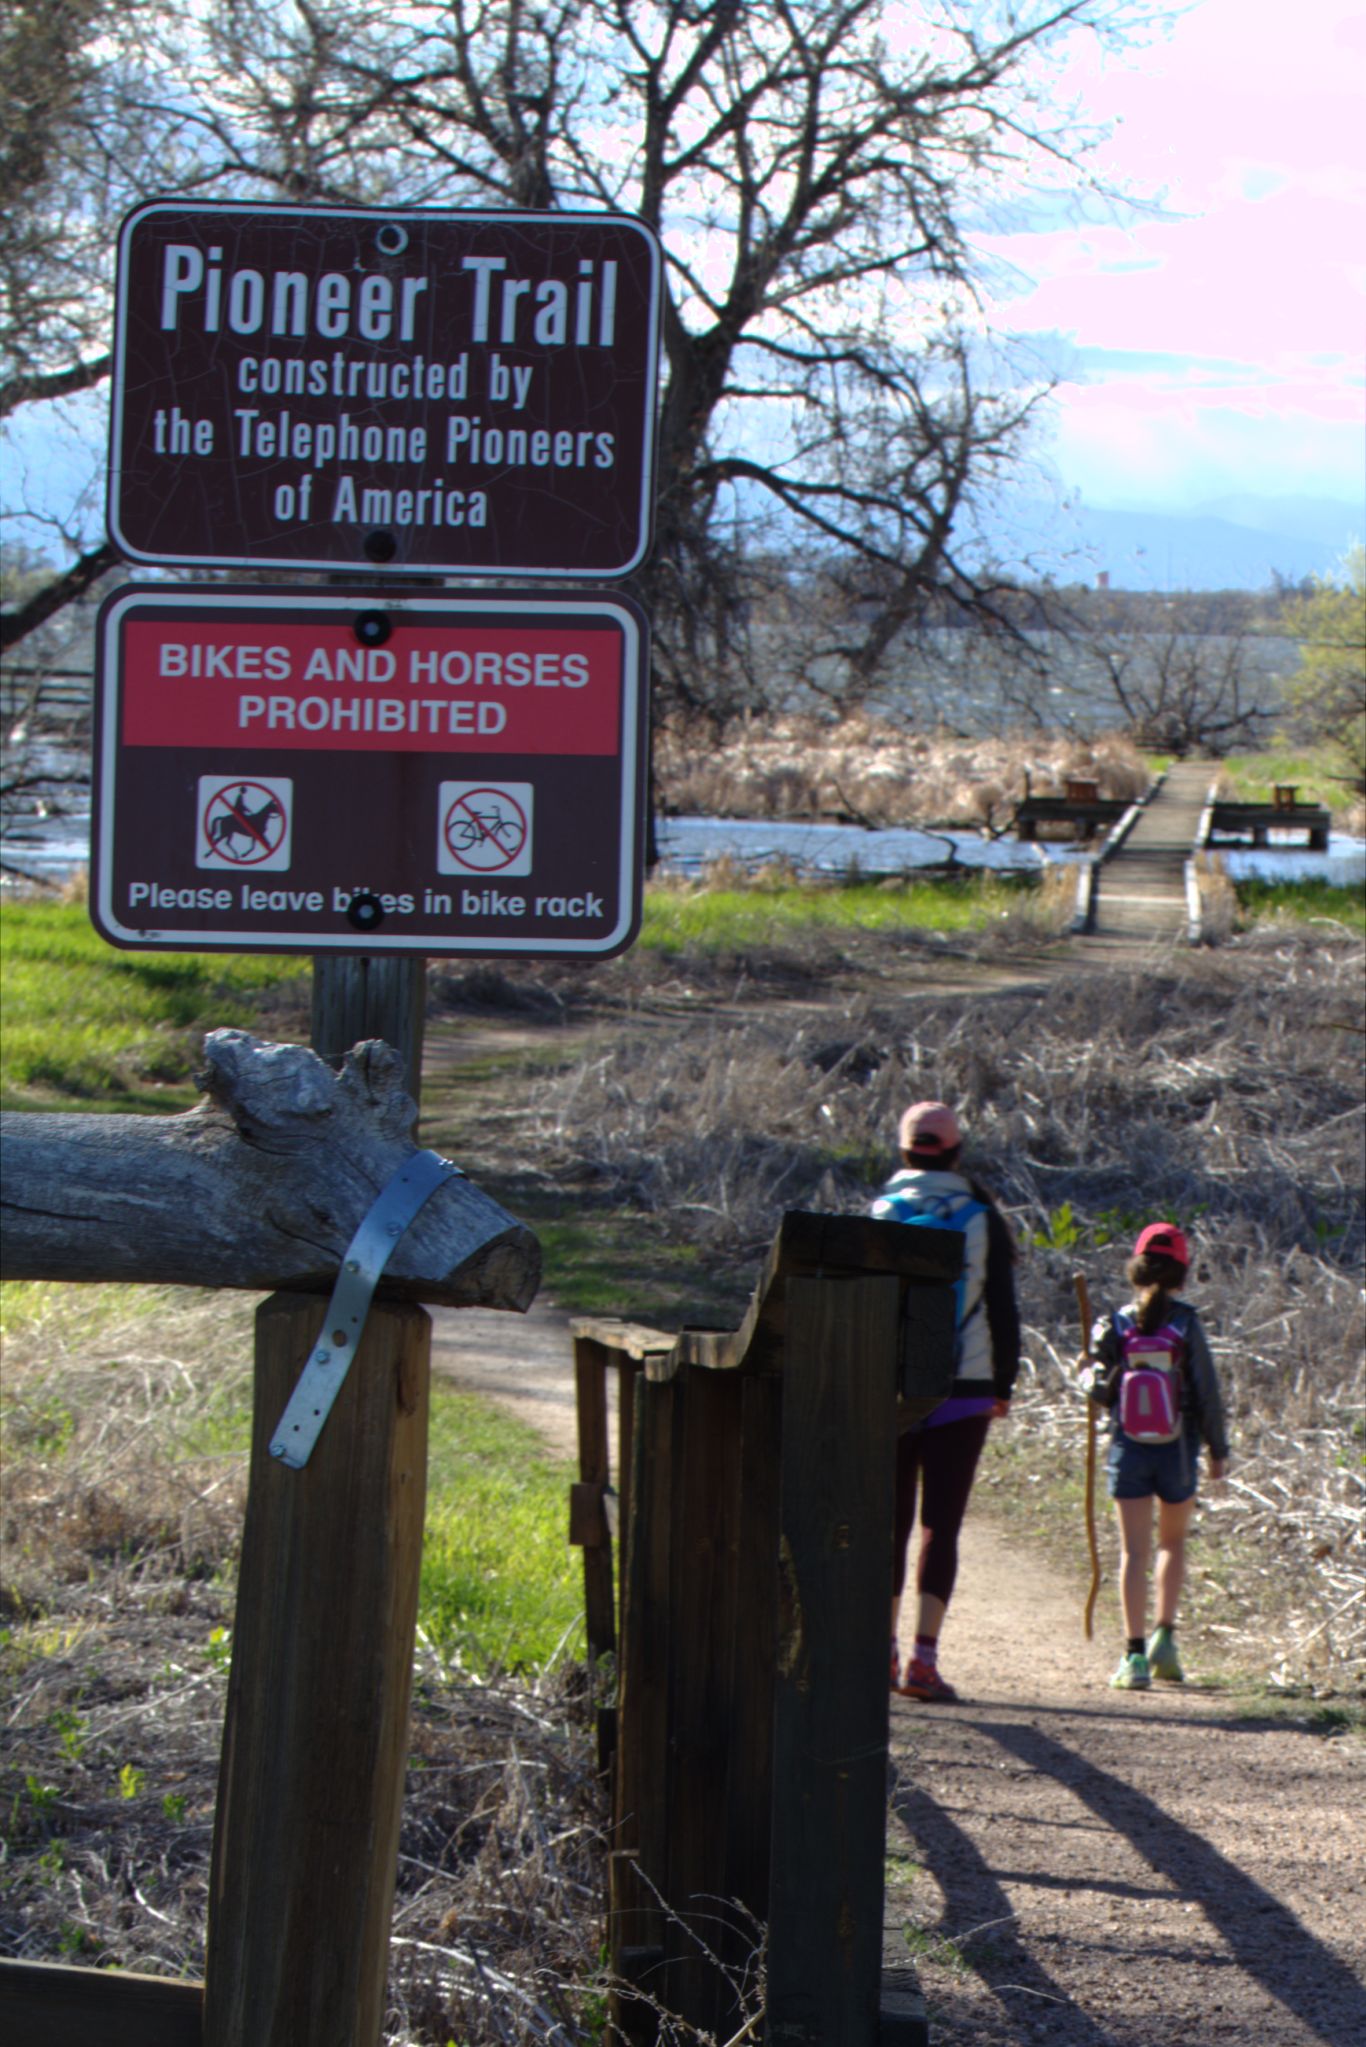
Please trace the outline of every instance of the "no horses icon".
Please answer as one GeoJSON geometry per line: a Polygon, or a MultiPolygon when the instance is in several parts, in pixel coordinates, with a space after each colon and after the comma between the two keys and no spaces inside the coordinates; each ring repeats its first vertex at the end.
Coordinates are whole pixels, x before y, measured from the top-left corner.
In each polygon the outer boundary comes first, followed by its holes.
{"type": "Polygon", "coordinates": [[[214,775],[199,777],[196,866],[221,870],[285,871],[291,858],[293,780],[289,779],[214,775]]]}

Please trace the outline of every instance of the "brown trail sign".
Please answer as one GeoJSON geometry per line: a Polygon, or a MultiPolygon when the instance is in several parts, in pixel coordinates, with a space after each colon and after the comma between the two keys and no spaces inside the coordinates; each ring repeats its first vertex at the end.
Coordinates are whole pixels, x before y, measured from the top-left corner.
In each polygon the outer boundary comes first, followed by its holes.
{"type": "Polygon", "coordinates": [[[168,198],[134,209],[120,231],[108,509],[109,536],[128,559],[151,563],[593,579],[626,576],[647,557],[652,532],[661,264],[658,242],[642,221],[605,212],[548,214],[222,203],[168,198]]]}

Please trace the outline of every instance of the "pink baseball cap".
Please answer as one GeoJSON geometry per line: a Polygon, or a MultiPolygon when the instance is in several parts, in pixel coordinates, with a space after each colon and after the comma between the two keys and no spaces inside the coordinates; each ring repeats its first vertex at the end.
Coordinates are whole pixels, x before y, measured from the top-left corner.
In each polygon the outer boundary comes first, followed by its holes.
{"type": "Polygon", "coordinates": [[[946,1152],[956,1149],[962,1142],[960,1129],[952,1109],[942,1102],[927,1101],[908,1106],[899,1121],[899,1144],[905,1151],[946,1152]]]}
{"type": "Polygon", "coordinates": [[[1134,1246],[1134,1256],[1139,1257],[1151,1252],[1167,1256],[1184,1267],[1189,1268],[1190,1258],[1188,1242],[1181,1230],[1173,1224],[1158,1221],[1147,1226],[1140,1232],[1134,1246]]]}

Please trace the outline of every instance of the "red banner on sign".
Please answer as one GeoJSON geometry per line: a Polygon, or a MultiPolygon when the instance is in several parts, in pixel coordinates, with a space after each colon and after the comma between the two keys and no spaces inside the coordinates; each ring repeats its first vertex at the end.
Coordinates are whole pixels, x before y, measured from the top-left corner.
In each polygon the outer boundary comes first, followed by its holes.
{"type": "Polygon", "coordinates": [[[621,640],[615,633],[536,629],[401,627],[384,646],[360,646],[348,625],[247,624],[229,618],[219,621],[130,621],[126,627],[122,738],[128,745],[282,750],[444,751],[574,755],[614,754],[620,744],[621,640]]]}
{"type": "Polygon", "coordinates": [[[648,639],[644,618],[627,598],[504,588],[475,595],[171,585],[128,588],[105,600],[97,626],[90,915],[111,942],[135,948],[610,957],[632,941],[640,916],[648,639]]]}

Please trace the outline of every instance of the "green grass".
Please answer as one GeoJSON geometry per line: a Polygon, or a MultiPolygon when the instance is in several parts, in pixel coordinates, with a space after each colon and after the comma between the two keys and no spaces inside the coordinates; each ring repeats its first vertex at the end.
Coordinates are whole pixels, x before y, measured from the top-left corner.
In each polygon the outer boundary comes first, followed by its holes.
{"type": "Polygon", "coordinates": [[[585,1218],[566,1218],[547,1204],[520,1202],[517,1211],[535,1231],[543,1253],[544,1285],[560,1306],[573,1314],[619,1317],[626,1302],[632,1319],[670,1329],[710,1324],[720,1315],[729,1327],[732,1304],[728,1290],[718,1291],[716,1278],[697,1245],[671,1243],[652,1232],[645,1234],[638,1211],[619,1208],[595,1210],[585,1218]]]}
{"type": "MultiPolygon", "coordinates": [[[[255,954],[127,953],[110,947],[93,929],[80,903],[0,902],[0,994],[5,1026],[0,1048],[0,1101],[13,1108],[65,1101],[106,1109],[177,1108],[195,1100],[192,1077],[203,1032],[216,1027],[258,1028],[263,1001],[306,1003],[311,963],[305,958],[255,954]]],[[[885,887],[872,883],[731,888],[652,888],[647,892],[640,945],[655,952],[721,954],[793,943],[804,935],[852,929],[874,932],[920,929],[963,931],[979,929],[1026,904],[1034,882],[1027,878],[975,875],[885,887]]]]}
{"type": "Polygon", "coordinates": [[[895,887],[859,880],[837,885],[781,882],[772,886],[732,887],[657,887],[647,890],[639,945],[667,953],[722,953],[788,943],[805,934],[853,929],[876,932],[922,929],[946,931],[975,931],[1024,906],[1036,885],[1035,878],[979,873],[961,877],[914,880],[895,887]]]}
{"type": "Polygon", "coordinates": [[[1366,936],[1366,892],[1360,885],[1350,888],[1336,887],[1317,879],[1289,882],[1274,882],[1251,879],[1235,883],[1241,921],[1246,924],[1277,918],[1297,922],[1328,920],[1361,936],[1366,936]]]}
{"type": "Polygon", "coordinates": [[[1295,785],[1298,800],[1343,810],[1350,796],[1341,778],[1341,757],[1329,747],[1303,749],[1273,748],[1253,753],[1238,753],[1219,763],[1224,775],[1233,785],[1233,801],[1269,801],[1275,784],[1295,785]]]}
{"type": "Polygon", "coordinates": [[[269,955],[132,954],[114,950],[94,932],[80,903],[0,902],[0,998],[5,1023],[0,1048],[0,1097],[7,1106],[34,1106],[47,1097],[77,1100],[92,1108],[176,1107],[194,1101],[192,1077],[202,1031],[221,1026],[251,1027],[258,1022],[262,999],[296,982],[304,1001],[309,961],[269,955]]]}
{"type": "MultiPolygon", "coordinates": [[[[189,1290],[5,1281],[0,1287],[0,1329],[8,1355],[0,1402],[0,1449],[11,1474],[23,1458],[80,1476],[79,1460],[96,1403],[109,1443],[137,1441],[146,1421],[128,1357],[185,1359],[185,1372],[170,1371],[157,1395],[155,1442],[140,1454],[143,1476],[154,1483],[156,1466],[215,1455],[246,1459],[250,1444],[252,1295],[233,1296],[230,1327],[221,1296],[189,1290]]],[[[418,1625],[446,1662],[481,1676],[498,1667],[529,1671],[542,1669],[561,1648],[581,1656],[583,1583],[580,1555],[567,1544],[570,1471],[548,1457],[537,1431],[486,1402],[436,1380],[432,1389],[427,1512],[418,1625]]],[[[235,1577],[235,1555],[227,1551],[218,1566],[226,1585],[235,1577]]]]}
{"type": "Polygon", "coordinates": [[[569,1469],[548,1459],[536,1430],[483,1401],[438,1384],[433,1389],[427,1511],[419,1606],[419,1629],[446,1662],[480,1675],[496,1667],[539,1671],[560,1652],[582,1656],[583,1577],[580,1556],[567,1545],[569,1469]]]}

